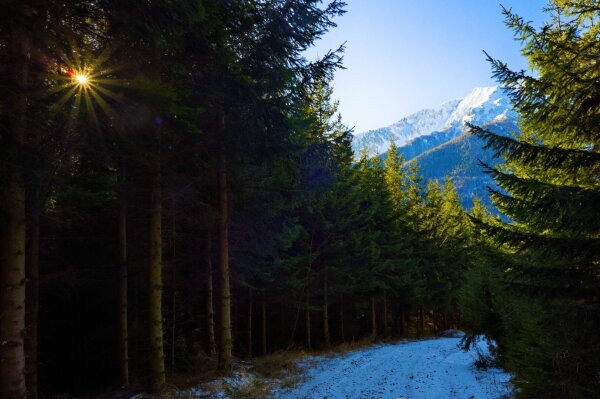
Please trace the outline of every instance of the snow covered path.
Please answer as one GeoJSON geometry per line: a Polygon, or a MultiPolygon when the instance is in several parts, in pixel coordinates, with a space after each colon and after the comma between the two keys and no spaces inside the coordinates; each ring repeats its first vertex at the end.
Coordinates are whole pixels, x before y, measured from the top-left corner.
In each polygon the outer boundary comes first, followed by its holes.
{"type": "Polygon", "coordinates": [[[278,392],[277,398],[284,399],[348,399],[439,399],[497,399],[510,392],[509,375],[501,370],[495,369],[480,372],[472,365],[478,354],[473,350],[465,352],[458,348],[460,338],[439,338],[419,341],[410,341],[376,346],[351,352],[334,358],[322,357],[311,358],[318,364],[307,372],[307,379],[289,391],[278,392]]]}

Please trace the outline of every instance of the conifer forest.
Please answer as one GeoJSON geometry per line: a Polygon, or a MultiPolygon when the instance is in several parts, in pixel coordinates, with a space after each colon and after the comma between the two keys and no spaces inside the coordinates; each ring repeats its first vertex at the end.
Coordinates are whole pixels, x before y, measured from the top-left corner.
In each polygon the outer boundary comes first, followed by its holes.
{"type": "MultiPolygon", "coordinates": [[[[489,339],[496,343],[488,359],[511,375],[513,398],[600,399],[600,3],[596,0],[548,0],[542,28],[507,8],[498,8],[532,70],[512,70],[503,60],[488,56],[489,71],[508,98],[518,118],[518,129],[507,134],[467,121],[466,131],[502,161],[479,165],[496,184],[466,207],[452,178],[430,179],[392,143],[385,154],[352,150],[353,128],[341,117],[332,82],[335,71],[344,69],[344,42],[313,60],[305,52],[343,19],[346,5],[343,0],[70,0],[5,0],[0,2],[0,389],[1,399],[199,397],[179,390],[194,385],[188,381],[231,375],[241,365],[286,352],[327,353],[338,346],[429,339],[447,330],[463,331],[463,349],[489,339]]],[[[238,396],[225,397],[279,397],[275,394],[238,396]]],[[[428,395],[407,398],[461,397],[428,395]]]]}

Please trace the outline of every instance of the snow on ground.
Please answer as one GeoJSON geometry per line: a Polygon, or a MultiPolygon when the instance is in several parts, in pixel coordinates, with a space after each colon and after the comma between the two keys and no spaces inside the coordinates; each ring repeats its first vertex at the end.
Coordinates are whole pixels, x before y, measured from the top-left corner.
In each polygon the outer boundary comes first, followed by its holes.
{"type": "MultiPolygon", "coordinates": [[[[280,399],[352,399],[356,398],[375,399],[498,399],[511,392],[510,375],[499,369],[477,370],[473,364],[477,357],[477,353],[473,348],[468,352],[459,349],[460,337],[448,337],[381,345],[358,350],[332,358],[321,356],[312,358],[306,364],[310,364],[305,381],[290,390],[277,392],[273,395],[280,399]]],[[[480,346],[486,346],[484,341],[480,346]]]]}

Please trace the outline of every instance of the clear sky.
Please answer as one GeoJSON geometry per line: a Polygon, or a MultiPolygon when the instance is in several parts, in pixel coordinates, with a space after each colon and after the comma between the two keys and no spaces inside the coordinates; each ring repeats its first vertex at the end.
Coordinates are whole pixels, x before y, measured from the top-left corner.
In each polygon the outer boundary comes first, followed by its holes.
{"type": "Polygon", "coordinates": [[[489,64],[485,60],[483,50],[507,63],[514,69],[527,69],[527,62],[520,54],[520,44],[514,40],[512,32],[504,25],[500,5],[501,3],[538,27],[548,18],[541,10],[546,6],[546,0],[347,0],[346,14],[336,20],[338,27],[329,32],[307,55],[310,60],[346,42],[344,64],[346,70],[337,70],[334,81],[334,97],[340,101],[340,110],[345,123],[356,128],[355,133],[389,125],[409,114],[424,108],[435,107],[448,100],[463,97],[476,87],[494,85],[489,64]]]}

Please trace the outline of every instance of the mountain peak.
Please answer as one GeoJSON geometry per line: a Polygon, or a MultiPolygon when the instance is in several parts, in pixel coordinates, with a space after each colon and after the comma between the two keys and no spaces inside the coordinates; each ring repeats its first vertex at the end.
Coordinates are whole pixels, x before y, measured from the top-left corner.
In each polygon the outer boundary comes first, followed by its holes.
{"type": "Polygon", "coordinates": [[[489,87],[478,87],[473,90],[466,96],[462,99],[446,123],[445,128],[463,128],[465,122],[478,123],[486,122],[493,119],[510,107],[510,103],[496,85],[489,87]],[[497,115],[490,115],[495,112],[497,115]]]}
{"type": "Polygon", "coordinates": [[[491,121],[505,119],[514,115],[509,100],[498,86],[478,87],[461,99],[448,101],[433,109],[425,109],[405,117],[390,126],[354,135],[353,146],[355,153],[366,146],[372,155],[384,153],[389,147],[390,143],[394,141],[398,147],[405,146],[418,138],[442,132],[448,137],[457,136],[464,131],[464,122],[470,122],[476,124],[483,124],[491,121]]]}
{"type": "Polygon", "coordinates": [[[473,108],[477,107],[481,105],[485,102],[488,101],[493,94],[498,91],[498,86],[490,86],[488,87],[478,87],[474,89],[466,96],[462,99],[461,103],[465,103],[465,106],[469,106],[473,108]]]}

